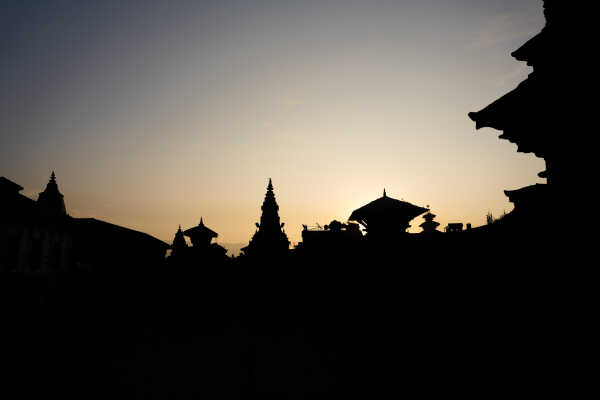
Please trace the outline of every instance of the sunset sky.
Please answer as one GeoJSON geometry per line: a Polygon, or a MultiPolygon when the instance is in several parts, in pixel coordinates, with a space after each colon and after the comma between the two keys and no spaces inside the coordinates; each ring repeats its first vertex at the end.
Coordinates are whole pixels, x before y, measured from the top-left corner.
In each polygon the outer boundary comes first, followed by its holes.
{"type": "MultiPolygon", "coordinates": [[[[0,2],[0,174],[24,187],[24,194],[36,199],[54,169],[70,215],[78,217],[94,217],[148,233],[170,243],[178,226],[192,227],[203,217],[206,225],[219,233],[219,243],[247,243],[255,229],[269,177],[273,179],[281,219],[293,244],[301,240],[301,224],[326,224],[335,219],[346,221],[353,210],[381,196],[384,187],[388,195],[421,206],[430,205],[442,227],[451,221],[482,225],[489,210],[496,216],[513,208],[502,192],[542,181],[535,175],[544,169],[543,160],[516,152],[516,146],[497,138],[499,133],[486,128],[476,132],[466,113],[480,109],[516,86],[531,70],[509,54],[543,27],[542,0],[236,1],[160,0],[46,1],[17,0],[0,2]]],[[[411,230],[418,231],[423,218],[417,217],[411,230]]]]}

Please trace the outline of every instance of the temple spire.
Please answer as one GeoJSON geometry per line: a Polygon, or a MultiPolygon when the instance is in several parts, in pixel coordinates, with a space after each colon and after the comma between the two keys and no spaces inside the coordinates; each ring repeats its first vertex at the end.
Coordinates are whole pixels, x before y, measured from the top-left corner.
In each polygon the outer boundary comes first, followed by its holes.
{"type": "Polygon", "coordinates": [[[387,197],[386,193],[386,189],[384,187],[383,193],[383,197],[387,197]]]}
{"type": "Polygon", "coordinates": [[[278,213],[279,207],[276,201],[271,177],[269,180],[267,190],[263,203],[261,207],[262,212],[260,222],[256,224],[258,229],[252,238],[248,246],[244,250],[245,254],[254,253],[259,253],[267,254],[271,253],[280,254],[287,251],[289,247],[289,241],[286,234],[282,229],[284,225],[280,222],[280,218],[278,213]]]}
{"type": "Polygon", "coordinates": [[[179,227],[174,237],[171,247],[171,255],[176,256],[181,256],[182,254],[188,246],[185,240],[183,232],[180,224],[179,227]]]}
{"type": "Polygon", "coordinates": [[[44,191],[40,193],[37,202],[43,216],[53,217],[66,215],[66,208],[63,196],[60,192],[57,185],[55,172],[53,170],[44,191]]]}

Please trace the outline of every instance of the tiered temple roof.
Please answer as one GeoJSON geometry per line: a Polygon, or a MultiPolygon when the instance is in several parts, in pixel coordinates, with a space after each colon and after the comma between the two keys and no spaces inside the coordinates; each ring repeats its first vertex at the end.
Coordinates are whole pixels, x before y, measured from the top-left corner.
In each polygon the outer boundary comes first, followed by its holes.
{"type": "Polygon", "coordinates": [[[475,122],[477,129],[488,127],[503,131],[501,138],[516,144],[519,152],[532,153],[546,160],[546,170],[538,175],[548,179],[548,184],[557,184],[557,187],[569,185],[573,178],[581,173],[582,169],[575,166],[581,158],[582,135],[586,129],[585,114],[582,109],[584,102],[580,101],[581,90],[589,78],[581,69],[575,58],[590,51],[585,45],[586,35],[581,32],[581,28],[587,24],[582,20],[586,11],[579,5],[569,2],[546,0],[544,3],[547,22],[542,31],[511,54],[514,58],[527,63],[533,70],[526,80],[519,84],[516,88],[478,112],[469,113],[469,117],[475,122]]]}
{"type": "Polygon", "coordinates": [[[278,212],[279,208],[274,195],[272,180],[270,178],[264,200],[261,208],[262,212],[260,222],[256,224],[258,229],[253,236],[248,246],[241,250],[247,255],[253,255],[260,254],[261,256],[276,255],[280,255],[288,251],[290,243],[283,229],[284,223],[280,223],[280,218],[278,212]]]}
{"type": "Polygon", "coordinates": [[[407,202],[388,197],[384,189],[383,196],[352,212],[348,220],[357,222],[365,227],[368,235],[376,235],[376,236],[399,233],[403,233],[410,227],[409,222],[416,217],[428,211],[427,208],[420,207],[407,202]]]}
{"type": "Polygon", "coordinates": [[[212,239],[218,237],[218,234],[209,228],[205,226],[203,222],[203,218],[201,218],[199,224],[195,227],[188,229],[183,232],[184,235],[189,237],[194,247],[203,246],[207,246],[211,244],[212,239]]]}
{"type": "Polygon", "coordinates": [[[429,212],[423,216],[423,217],[425,221],[419,225],[422,229],[422,233],[424,233],[441,232],[437,230],[437,228],[440,224],[433,219],[437,216],[432,213],[430,212],[429,212]]]}

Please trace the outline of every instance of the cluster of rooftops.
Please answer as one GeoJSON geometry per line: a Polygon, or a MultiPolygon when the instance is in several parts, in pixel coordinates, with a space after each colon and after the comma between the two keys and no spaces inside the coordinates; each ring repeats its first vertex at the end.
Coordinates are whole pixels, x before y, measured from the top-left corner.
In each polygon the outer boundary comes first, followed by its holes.
{"type": "MultiPolygon", "coordinates": [[[[389,197],[385,189],[381,197],[353,211],[348,220],[348,225],[333,221],[323,229],[335,231],[338,227],[345,229],[349,226],[359,232],[359,224],[365,233],[372,236],[389,235],[393,233],[406,233],[406,229],[410,227],[409,222],[418,216],[424,214],[425,221],[420,226],[426,233],[437,232],[438,222],[434,221],[435,215],[430,212],[429,208],[418,206],[405,201],[389,197]]],[[[20,216],[26,215],[30,218],[67,218],[72,221],[94,221],[98,224],[104,224],[113,226],[115,231],[119,230],[126,231],[132,234],[136,233],[139,238],[146,238],[150,240],[160,241],[146,234],[91,218],[73,218],[68,215],[63,195],[59,190],[55,175],[53,171],[45,190],[40,193],[37,202],[19,193],[24,188],[4,177],[0,177],[0,188],[6,198],[7,193],[19,202],[20,216]]],[[[260,223],[256,223],[257,229],[248,246],[244,249],[247,253],[262,247],[277,246],[287,249],[290,245],[279,217],[279,207],[275,199],[273,184],[269,178],[266,195],[261,208],[262,212],[260,223]]],[[[184,236],[189,237],[193,247],[200,248],[213,245],[212,240],[218,237],[218,233],[206,226],[202,217],[197,226],[184,230],[179,227],[171,246],[165,244],[166,247],[172,247],[182,246],[185,241],[184,236]]],[[[455,231],[460,224],[450,224],[447,230],[455,231]]],[[[304,224],[304,230],[310,230],[304,224]]]]}

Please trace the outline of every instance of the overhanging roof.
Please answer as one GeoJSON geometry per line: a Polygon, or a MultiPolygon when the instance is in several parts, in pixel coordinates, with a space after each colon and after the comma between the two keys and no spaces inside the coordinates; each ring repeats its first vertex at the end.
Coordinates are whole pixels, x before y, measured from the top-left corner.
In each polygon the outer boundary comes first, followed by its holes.
{"type": "Polygon", "coordinates": [[[375,219],[390,218],[395,220],[401,218],[406,220],[407,222],[424,213],[430,210],[426,208],[420,207],[407,202],[388,197],[385,195],[352,212],[349,220],[360,222],[367,221],[371,219],[375,219]]]}

